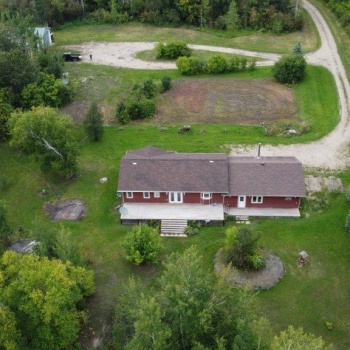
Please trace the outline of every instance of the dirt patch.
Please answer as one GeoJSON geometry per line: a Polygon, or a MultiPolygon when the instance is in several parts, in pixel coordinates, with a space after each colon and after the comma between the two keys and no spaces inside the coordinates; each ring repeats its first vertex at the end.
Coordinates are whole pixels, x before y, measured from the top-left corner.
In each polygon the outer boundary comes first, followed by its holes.
{"type": "Polygon", "coordinates": [[[156,123],[165,123],[170,124],[177,123],[206,123],[217,124],[224,123],[247,124],[259,124],[263,122],[271,122],[279,120],[290,120],[296,118],[298,111],[295,102],[294,93],[292,89],[281,85],[270,80],[247,80],[225,79],[188,79],[175,81],[171,90],[161,96],[157,105],[156,123]]]}
{"type": "MultiPolygon", "coordinates": [[[[235,285],[240,286],[248,286],[254,290],[264,290],[272,288],[283,276],[285,272],[285,267],[283,261],[277,256],[270,252],[265,251],[266,257],[266,267],[259,271],[241,271],[234,268],[231,268],[228,276],[229,282],[235,285]]],[[[215,271],[220,272],[225,266],[223,263],[222,251],[219,250],[215,258],[215,271]]]]}
{"type": "Polygon", "coordinates": [[[331,192],[342,191],[344,190],[342,182],[340,178],[335,178],[334,176],[326,177],[317,177],[309,175],[305,177],[305,181],[306,189],[308,193],[322,192],[324,191],[331,192]]]}
{"type": "Polygon", "coordinates": [[[52,203],[46,203],[44,207],[45,212],[54,220],[64,220],[77,221],[82,219],[86,214],[86,210],[84,202],[78,199],[69,199],[65,200],[52,203]]]}

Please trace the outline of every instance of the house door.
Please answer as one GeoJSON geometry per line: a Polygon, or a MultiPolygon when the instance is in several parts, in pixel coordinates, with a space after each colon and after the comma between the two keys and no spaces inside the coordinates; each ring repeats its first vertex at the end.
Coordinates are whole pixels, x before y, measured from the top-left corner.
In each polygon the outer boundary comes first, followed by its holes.
{"type": "Polygon", "coordinates": [[[238,208],[245,208],[246,206],[246,196],[238,196],[238,208]]]}
{"type": "Polygon", "coordinates": [[[183,196],[182,192],[170,192],[169,195],[170,195],[169,202],[172,203],[183,203],[183,196]]]}

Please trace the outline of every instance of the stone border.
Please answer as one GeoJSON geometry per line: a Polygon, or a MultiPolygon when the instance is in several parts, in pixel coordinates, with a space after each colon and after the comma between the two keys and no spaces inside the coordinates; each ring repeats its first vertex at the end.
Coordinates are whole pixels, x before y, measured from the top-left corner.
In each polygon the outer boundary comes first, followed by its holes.
{"type": "MultiPolygon", "coordinates": [[[[253,290],[266,290],[271,288],[277,284],[281,280],[285,273],[285,266],[282,260],[276,255],[269,251],[265,250],[263,255],[266,255],[266,267],[259,271],[241,271],[233,267],[231,267],[228,274],[228,278],[229,282],[236,286],[249,286],[253,290]]],[[[222,254],[222,248],[217,253],[215,257],[214,266],[216,273],[220,272],[225,266],[222,262],[223,259],[222,254]]]]}

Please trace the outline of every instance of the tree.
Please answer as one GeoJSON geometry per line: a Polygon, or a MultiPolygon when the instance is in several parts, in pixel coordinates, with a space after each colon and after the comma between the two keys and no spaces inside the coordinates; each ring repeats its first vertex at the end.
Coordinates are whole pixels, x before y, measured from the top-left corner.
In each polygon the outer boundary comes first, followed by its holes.
{"type": "Polygon", "coordinates": [[[41,242],[35,248],[35,253],[42,257],[46,257],[50,259],[58,259],[65,263],[65,262],[69,261],[75,266],[84,266],[84,260],[78,249],[77,245],[72,242],[71,231],[67,228],[62,225],[60,227],[58,230],[40,227],[40,224],[36,224],[36,229],[33,235],[36,241],[41,242]]]}
{"type": "Polygon", "coordinates": [[[8,123],[12,138],[10,145],[18,148],[27,154],[32,154],[41,160],[41,170],[46,173],[51,173],[57,176],[69,177],[77,170],[77,142],[75,129],[72,120],[67,116],[59,114],[57,110],[46,107],[36,107],[27,112],[17,111],[12,113],[8,123]]]}
{"type": "Polygon", "coordinates": [[[330,345],[326,345],[326,344],[321,337],[317,338],[312,334],[308,334],[304,333],[303,328],[299,328],[295,329],[293,326],[289,326],[286,331],[282,331],[277,337],[276,335],[271,345],[271,350],[303,350],[307,349],[328,350],[332,350],[334,346],[330,345]]]}
{"type": "Polygon", "coordinates": [[[5,201],[1,200],[0,201],[0,253],[8,246],[10,245],[10,236],[12,231],[8,223],[6,205],[5,201]]]}
{"type": "Polygon", "coordinates": [[[229,263],[231,262],[236,268],[241,269],[252,269],[257,270],[263,267],[264,263],[263,259],[259,253],[257,244],[259,236],[255,233],[248,227],[245,226],[238,229],[235,227],[228,228],[226,231],[226,239],[224,247],[224,251],[226,262],[229,263]]]}
{"type": "Polygon", "coordinates": [[[235,0],[232,0],[230,4],[229,9],[226,15],[225,16],[225,22],[227,30],[232,31],[236,31],[240,26],[240,18],[238,14],[237,5],[235,0]]]}
{"type": "Polygon", "coordinates": [[[283,55],[274,65],[272,70],[274,78],[279,82],[285,84],[294,84],[299,82],[303,80],[306,74],[306,70],[307,64],[305,58],[300,54],[292,54],[288,55],[283,55]]]}
{"type": "Polygon", "coordinates": [[[161,248],[161,239],[157,229],[151,227],[147,225],[138,225],[131,230],[126,236],[123,246],[124,247],[126,260],[136,265],[140,265],[142,263],[157,263],[158,261],[161,248]]]}
{"type": "MultiPolygon", "coordinates": [[[[114,327],[117,344],[121,348],[127,343],[127,349],[194,349],[198,350],[217,349],[231,349],[236,337],[245,324],[245,332],[251,337],[242,336],[242,343],[255,345],[263,342],[260,333],[261,327],[253,326],[253,322],[256,318],[257,306],[255,296],[246,290],[234,288],[227,283],[227,270],[225,270],[215,278],[210,272],[203,269],[203,257],[198,254],[196,248],[191,247],[182,254],[175,253],[169,256],[164,266],[164,271],[156,288],[150,290],[146,293],[145,289],[134,280],[130,281],[124,293],[119,299],[116,310],[116,321],[114,327]]],[[[254,350],[264,348],[255,346],[254,350]]]]}
{"type": "MultiPolygon", "coordinates": [[[[68,263],[63,263],[58,260],[51,260],[30,254],[22,255],[9,251],[4,253],[0,261],[0,304],[12,320],[12,333],[15,325],[18,336],[17,343],[30,344],[30,348],[40,350],[46,350],[49,344],[51,350],[67,348],[77,341],[80,328],[80,322],[85,313],[77,309],[77,305],[85,297],[93,294],[94,290],[93,272],[80,267],[75,267],[68,263]]],[[[0,334],[4,333],[6,325],[0,319],[0,334]]]]}
{"type": "Polygon", "coordinates": [[[103,134],[104,131],[103,126],[103,116],[98,107],[96,102],[93,102],[85,117],[84,122],[85,131],[87,136],[90,141],[96,142],[101,141],[103,134]]]}
{"type": "Polygon", "coordinates": [[[13,110],[12,106],[7,102],[5,98],[1,98],[1,94],[2,90],[5,93],[4,89],[0,89],[0,142],[4,141],[4,140],[8,139],[9,135],[8,122],[8,120],[13,110]]]}
{"type": "Polygon", "coordinates": [[[299,40],[294,47],[293,50],[293,52],[291,53],[296,54],[302,55],[304,54],[301,43],[300,42],[299,40]]]}
{"type": "Polygon", "coordinates": [[[31,59],[29,55],[22,50],[18,49],[7,52],[0,51],[0,88],[6,88],[9,93],[9,99],[12,105],[19,106],[21,100],[20,96],[25,86],[35,81],[39,70],[38,66],[35,61],[31,59]]]}

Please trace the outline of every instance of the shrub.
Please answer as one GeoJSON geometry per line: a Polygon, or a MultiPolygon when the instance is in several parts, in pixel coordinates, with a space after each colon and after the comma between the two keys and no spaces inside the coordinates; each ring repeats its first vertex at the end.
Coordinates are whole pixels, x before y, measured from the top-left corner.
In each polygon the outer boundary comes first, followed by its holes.
{"type": "Polygon", "coordinates": [[[161,79],[161,91],[162,93],[167,91],[171,89],[172,85],[171,78],[166,76],[161,79]]]}
{"type": "Polygon", "coordinates": [[[239,269],[256,270],[264,266],[263,258],[258,252],[257,242],[259,238],[257,234],[252,231],[249,227],[244,226],[237,229],[237,227],[229,227],[226,231],[226,239],[224,247],[224,252],[227,263],[232,263],[234,267],[239,269]]]}
{"type": "Polygon", "coordinates": [[[136,265],[140,265],[142,263],[158,263],[161,246],[161,238],[158,233],[157,229],[151,227],[147,225],[138,225],[131,230],[126,236],[123,246],[125,253],[125,257],[127,261],[131,262],[136,265]]]}
{"type": "Polygon", "coordinates": [[[303,80],[306,74],[306,70],[307,64],[305,58],[300,54],[291,54],[282,56],[274,65],[272,70],[275,80],[284,84],[294,84],[299,82],[303,80]]]}
{"type": "Polygon", "coordinates": [[[116,117],[120,124],[124,124],[123,125],[129,122],[130,118],[128,112],[127,107],[124,102],[120,102],[117,107],[116,113],[116,117]]]}
{"type": "Polygon", "coordinates": [[[161,23],[161,19],[160,14],[158,10],[148,10],[150,11],[145,10],[145,11],[141,13],[140,18],[140,22],[144,23],[148,23],[158,25],[161,23]]]}
{"type": "Polygon", "coordinates": [[[257,271],[265,267],[266,266],[264,257],[260,254],[254,254],[249,257],[248,262],[252,269],[257,271]]]}
{"type": "Polygon", "coordinates": [[[228,64],[225,58],[221,55],[214,55],[214,56],[210,58],[207,64],[206,68],[208,73],[218,74],[223,73],[225,73],[228,69],[228,64]]]}
{"type": "Polygon", "coordinates": [[[235,72],[239,71],[239,70],[241,66],[240,61],[241,63],[241,61],[240,57],[236,56],[234,56],[229,60],[228,65],[228,70],[231,72],[235,72]]]}
{"type": "Polygon", "coordinates": [[[199,58],[195,57],[179,57],[176,61],[177,68],[178,68],[182,75],[195,75],[203,73],[205,65],[199,58]]]}
{"type": "Polygon", "coordinates": [[[127,108],[127,112],[128,116],[131,120],[140,119],[145,119],[150,117],[154,115],[156,108],[155,102],[146,98],[136,99],[133,98],[128,101],[127,108]]]}
{"type": "Polygon", "coordinates": [[[157,93],[158,89],[157,86],[152,79],[147,79],[143,84],[143,94],[147,99],[151,99],[155,97],[157,93]]]}
{"type": "Polygon", "coordinates": [[[156,46],[156,58],[159,59],[176,59],[183,56],[188,57],[191,55],[191,50],[187,45],[187,44],[180,42],[170,42],[166,44],[160,43],[156,46]]]}

